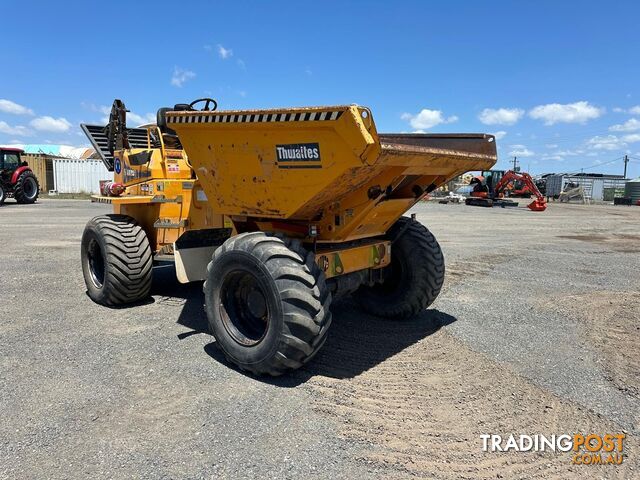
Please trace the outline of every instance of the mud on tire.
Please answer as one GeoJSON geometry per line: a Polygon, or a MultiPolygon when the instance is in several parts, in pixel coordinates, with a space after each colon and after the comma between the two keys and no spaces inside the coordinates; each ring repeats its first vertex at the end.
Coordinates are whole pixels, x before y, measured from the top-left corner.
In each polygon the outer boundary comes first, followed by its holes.
{"type": "Polygon", "coordinates": [[[210,327],[219,347],[229,361],[243,370],[256,374],[267,374],[276,376],[300,367],[311,359],[324,344],[331,321],[330,303],[331,295],[325,283],[324,273],[316,265],[314,255],[304,249],[299,241],[279,238],[260,232],[239,234],[227,240],[214,254],[208,268],[208,276],[204,285],[205,307],[210,327]]]}
{"type": "Polygon", "coordinates": [[[32,204],[37,200],[39,193],[39,183],[34,173],[28,170],[20,174],[17,180],[14,188],[13,195],[17,203],[22,204],[32,204]]]}
{"type": "Polygon", "coordinates": [[[407,318],[420,312],[433,303],[439,294],[443,284],[445,273],[444,257],[438,242],[430,231],[418,222],[406,217],[401,217],[389,231],[389,236],[392,240],[391,254],[392,258],[387,277],[382,284],[372,286],[362,286],[353,296],[365,311],[374,315],[392,318],[407,318]]]}
{"type": "Polygon", "coordinates": [[[81,246],[82,269],[88,293],[91,299],[100,304],[108,306],[118,306],[132,303],[148,298],[151,289],[153,259],[148,239],[144,230],[133,218],[123,215],[107,215],[96,217],[89,221],[84,231],[81,246]]]}

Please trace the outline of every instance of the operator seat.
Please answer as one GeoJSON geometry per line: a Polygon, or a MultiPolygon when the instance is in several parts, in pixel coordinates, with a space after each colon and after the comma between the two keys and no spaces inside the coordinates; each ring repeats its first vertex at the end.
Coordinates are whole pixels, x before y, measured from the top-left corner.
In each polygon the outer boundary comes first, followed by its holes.
{"type": "Polygon", "coordinates": [[[162,134],[164,144],[167,148],[176,149],[183,149],[176,132],[167,126],[166,112],[171,111],[185,111],[190,110],[189,104],[176,104],[174,108],[164,107],[157,110],[156,123],[162,134]]]}

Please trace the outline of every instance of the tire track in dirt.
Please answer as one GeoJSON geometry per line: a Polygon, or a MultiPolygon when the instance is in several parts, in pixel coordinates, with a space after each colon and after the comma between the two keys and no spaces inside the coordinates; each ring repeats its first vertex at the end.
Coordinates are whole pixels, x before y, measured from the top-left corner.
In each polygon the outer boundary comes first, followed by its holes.
{"type": "Polygon", "coordinates": [[[560,297],[548,297],[539,302],[539,307],[576,319],[584,323],[583,334],[586,340],[602,352],[602,357],[608,360],[602,365],[609,379],[618,389],[640,399],[640,351],[637,347],[640,343],[640,326],[638,322],[640,314],[640,294],[636,291],[611,291],[601,290],[590,294],[566,295],[560,297]]]}
{"type": "MultiPolygon", "coordinates": [[[[457,319],[437,310],[429,310],[411,321],[393,322],[364,314],[349,300],[336,305],[331,335],[315,364],[306,385],[312,391],[314,409],[335,420],[344,439],[362,446],[360,460],[384,471],[384,478],[496,478],[497,472],[505,478],[581,478],[588,472],[607,478],[628,478],[633,464],[630,460],[620,466],[572,466],[570,453],[486,453],[481,450],[481,434],[558,434],[580,432],[620,432],[619,427],[571,402],[565,401],[528,382],[509,369],[468,348],[459,340],[441,329],[457,319]]],[[[494,264],[505,260],[498,255],[474,262],[448,266],[448,281],[443,291],[472,275],[486,275],[494,264]]],[[[633,459],[628,440],[624,452],[633,459]]]]}

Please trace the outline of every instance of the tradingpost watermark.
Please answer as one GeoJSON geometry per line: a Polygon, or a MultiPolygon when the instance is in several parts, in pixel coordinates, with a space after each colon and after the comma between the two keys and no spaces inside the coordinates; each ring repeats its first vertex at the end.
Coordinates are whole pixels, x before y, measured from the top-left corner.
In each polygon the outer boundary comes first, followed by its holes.
{"type": "Polygon", "coordinates": [[[571,453],[571,463],[577,465],[621,465],[624,460],[624,441],[626,437],[625,433],[587,434],[577,433],[573,434],[548,435],[536,434],[531,435],[521,434],[513,435],[481,434],[482,450],[486,452],[540,452],[571,453]]]}

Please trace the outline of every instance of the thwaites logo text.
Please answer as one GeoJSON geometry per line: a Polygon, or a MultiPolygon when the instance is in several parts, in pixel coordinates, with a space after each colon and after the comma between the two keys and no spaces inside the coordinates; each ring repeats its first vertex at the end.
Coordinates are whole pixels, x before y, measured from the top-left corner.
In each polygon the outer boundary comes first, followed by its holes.
{"type": "Polygon", "coordinates": [[[276,157],[279,168],[290,168],[294,169],[301,168],[321,168],[321,160],[319,143],[305,143],[303,144],[294,144],[276,145],[276,157]]]}

